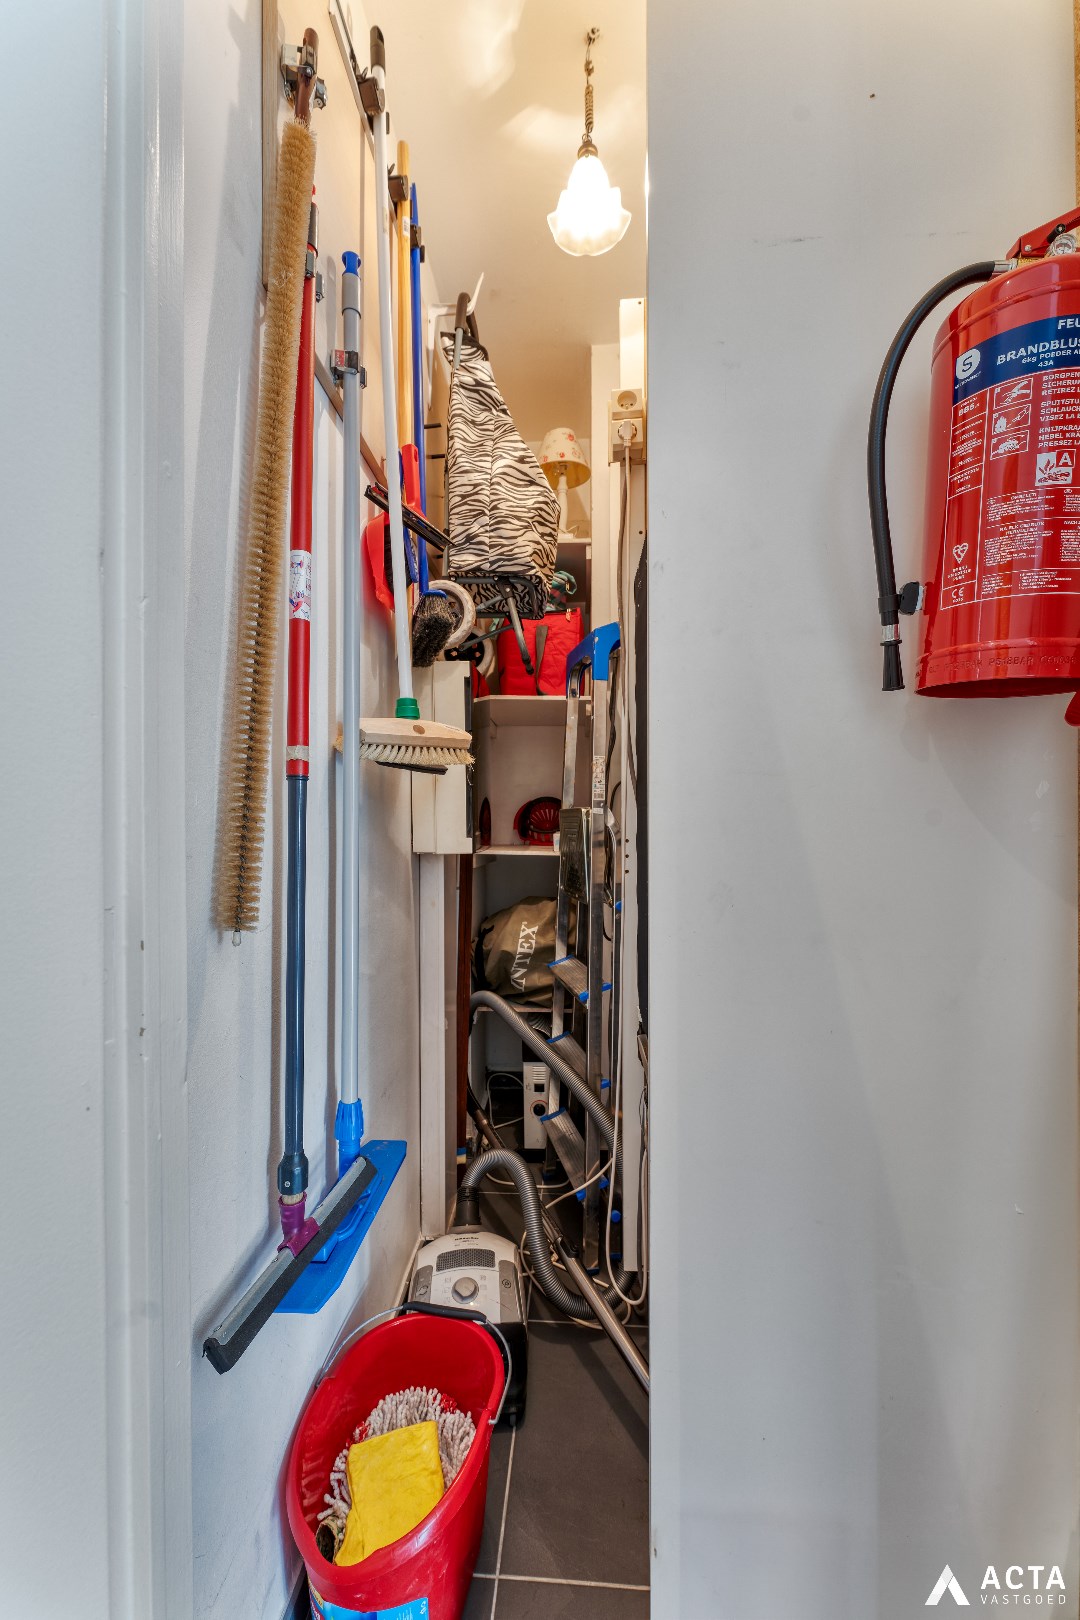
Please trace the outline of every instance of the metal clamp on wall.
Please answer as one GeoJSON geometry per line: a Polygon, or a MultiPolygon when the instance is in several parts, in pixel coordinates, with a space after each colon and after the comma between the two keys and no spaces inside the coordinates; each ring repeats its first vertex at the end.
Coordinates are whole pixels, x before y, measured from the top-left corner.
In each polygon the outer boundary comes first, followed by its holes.
{"type": "Polygon", "coordinates": [[[327,101],[326,83],[317,76],[317,48],[306,41],[300,46],[286,45],[281,48],[280,67],[286,96],[290,103],[295,101],[297,87],[301,80],[314,83],[311,99],[316,108],[325,108],[327,101]]]}

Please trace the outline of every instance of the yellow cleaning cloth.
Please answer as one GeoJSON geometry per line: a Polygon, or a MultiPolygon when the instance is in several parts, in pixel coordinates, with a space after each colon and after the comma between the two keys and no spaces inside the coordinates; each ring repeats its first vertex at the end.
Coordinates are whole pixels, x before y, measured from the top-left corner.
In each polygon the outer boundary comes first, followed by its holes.
{"type": "Polygon", "coordinates": [[[337,1565],[353,1565],[414,1529],[439,1501],[445,1490],[439,1452],[437,1423],[425,1421],[367,1439],[348,1448],[347,1470],[351,1499],[343,1542],[334,1560],[337,1565]]]}

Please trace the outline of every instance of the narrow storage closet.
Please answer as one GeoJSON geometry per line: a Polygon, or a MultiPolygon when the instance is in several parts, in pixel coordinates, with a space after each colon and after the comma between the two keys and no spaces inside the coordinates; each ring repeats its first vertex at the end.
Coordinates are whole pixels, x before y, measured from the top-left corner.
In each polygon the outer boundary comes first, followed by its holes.
{"type": "Polygon", "coordinates": [[[381,13],[337,0],[318,18],[299,0],[265,5],[262,37],[263,259],[267,290],[250,513],[239,556],[241,638],[231,648],[230,771],[219,808],[217,922],[246,974],[262,924],[272,917],[283,1064],[268,1118],[282,1138],[272,1189],[278,1226],[214,1293],[205,1329],[197,1399],[229,1429],[239,1399],[289,1334],[300,1388],[282,1472],[284,1567],[303,1561],[293,1614],[444,1620],[648,1614],[648,1018],[644,904],[646,459],[644,4],[522,8],[507,15],[389,0],[381,13]],[[406,1039],[389,1070],[372,1038],[390,1024],[406,1039]],[[310,968],[326,999],[305,993],[310,968]],[[284,608],[288,656],[277,657],[284,608]]]}
{"type": "Polygon", "coordinates": [[[606,0],[83,0],[9,10],[9,283],[0,432],[6,529],[3,1049],[7,1208],[31,1219],[4,1247],[2,1616],[76,1620],[901,1620],[979,1610],[1080,1616],[1076,757],[1080,678],[1080,2],[606,0]]]}

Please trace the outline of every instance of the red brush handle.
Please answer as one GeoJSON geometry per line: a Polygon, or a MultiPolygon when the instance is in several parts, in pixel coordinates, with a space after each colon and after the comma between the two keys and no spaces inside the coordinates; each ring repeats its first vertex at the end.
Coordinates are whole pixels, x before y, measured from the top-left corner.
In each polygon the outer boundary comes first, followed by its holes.
{"type": "Polygon", "coordinates": [[[308,250],[308,273],[304,280],[298,368],[293,427],[290,527],[287,746],[286,775],[307,777],[309,768],[311,562],[315,337],[314,333],[316,208],[312,203],[308,250]]]}

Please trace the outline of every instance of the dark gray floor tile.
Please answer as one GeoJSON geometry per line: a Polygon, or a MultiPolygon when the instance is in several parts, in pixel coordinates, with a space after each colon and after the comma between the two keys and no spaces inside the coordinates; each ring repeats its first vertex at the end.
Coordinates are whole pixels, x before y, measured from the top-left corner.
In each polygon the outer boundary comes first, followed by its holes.
{"type": "Polygon", "coordinates": [[[647,1585],[649,1578],[648,1486],[648,1399],[613,1346],[603,1335],[536,1322],[530,1331],[528,1412],[516,1439],[501,1570],[514,1575],[647,1585]]]}
{"type": "Polygon", "coordinates": [[[491,1620],[495,1596],[496,1582],[492,1579],[473,1578],[461,1620],[491,1620]]]}
{"type": "Polygon", "coordinates": [[[495,1620],[649,1620],[649,1593],[594,1586],[574,1586],[500,1580],[495,1620]]]}
{"type": "Polygon", "coordinates": [[[480,1548],[475,1568],[477,1572],[494,1574],[497,1567],[497,1559],[512,1438],[511,1430],[497,1430],[492,1434],[484,1525],[480,1548]]]}

